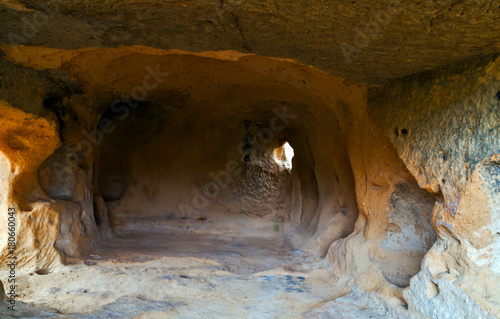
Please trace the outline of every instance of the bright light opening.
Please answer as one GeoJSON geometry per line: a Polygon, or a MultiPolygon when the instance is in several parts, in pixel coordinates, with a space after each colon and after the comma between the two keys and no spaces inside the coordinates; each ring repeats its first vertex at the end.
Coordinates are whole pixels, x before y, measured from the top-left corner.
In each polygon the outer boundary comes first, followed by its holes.
{"type": "Polygon", "coordinates": [[[285,142],[282,146],[275,149],[274,148],[274,152],[273,157],[275,161],[281,168],[286,169],[290,171],[292,170],[292,159],[294,156],[294,151],[293,149],[288,142],[285,142]]]}

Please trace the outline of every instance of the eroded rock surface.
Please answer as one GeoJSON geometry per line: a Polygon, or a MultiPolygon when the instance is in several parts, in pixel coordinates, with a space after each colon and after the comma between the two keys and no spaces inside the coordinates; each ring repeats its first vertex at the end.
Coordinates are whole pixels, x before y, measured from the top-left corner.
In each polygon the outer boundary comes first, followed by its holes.
{"type": "MultiPolygon", "coordinates": [[[[16,208],[16,251],[20,283],[29,288],[19,293],[20,316],[99,318],[108,316],[185,317],[201,316],[274,318],[281,316],[303,318],[492,318],[500,316],[500,75],[498,5],[493,2],[427,3],[371,1],[341,2],[252,3],[245,1],[160,2],[156,1],[75,1],[40,3],[0,0],[0,71],[0,209],[16,208]],[[293,149],[293,159],[282,150],[284,144],[293,149]],[[53,304],[47,301],[47,294],[56,297],[53,304]]],[[[8,256],[8,219],[0,215],[0,279],[5,283],[5,262],[8,256]]]]}
{"type": "MultiPolygon", "coordinates": [[[[420,287],[426,283],[417,282],[417,278],[428,278],[429,273],[443,295],[463,303],[463,298],[468,300],[467,305],[473,304],[463,292],[468,293],[477,304],[499,317],[499,276],[498,251],[499,241],[498,188],[497,159],[500,152],[499,123],[498,112],[500,105],[498,90],[500,86],[500,71],[499,60],[490,58],[444,71],[400,81],[379,90],[374,90],[370,104],[370,109],[376,120],[397,149],[398,153],[421,187],[438,196],[432,215],[433,222],[439,237],[439,243],[433,247],[424,260],[423,274],[414,279],[414,285],[420,287]],[[420,87],[419,94],[411,94],[408,89],[420,87]],[[449,282],[440,284],[441,278],[445,278],[449,282]]],[[[435,306],[423,302],[415,293],[417,308],[427,314],[435,306]]],[[[480,310],[477,315],[486,317],[480,310]]]]}
{"type": "Polygon", "coordinates": [[[73,151],[71,147],[64,147],[57,150],[46,160],[41,165],[38,171],[38,177],[41,185],[46,193],[52,198],[62,200],[74,200],[78,198],[84,198],[81,193],[83,188],[81,185],[78,185],[84,177],[84,171],[79,167],[80,155],[73,151]]]}
{"type": "Polygon", "coordinates": [[[394,0],[358,1],[299,1],[289,2],[273,1],[258,3],[248,0],[204,1],[188,2],[147,0],[109,1],[88,0],[84,1],[50,1],[38,3],[23,0],[15,7],[5,5],[0,18],[4,26],[0,32],[0,42],[4,44],[42,46],[65,49],[76,49],[90,47],[117,47],[137,44],[164,49],[177,49],[198,52],[206,51],[231,50],[280,58],[293,59],[355,82],[380,83],[392,78],[396,78],[455,63],[471,57],[498,51],[500,28],[497,22],[500,9],[495,1],[447,1],[419,2],[394,0]]]}

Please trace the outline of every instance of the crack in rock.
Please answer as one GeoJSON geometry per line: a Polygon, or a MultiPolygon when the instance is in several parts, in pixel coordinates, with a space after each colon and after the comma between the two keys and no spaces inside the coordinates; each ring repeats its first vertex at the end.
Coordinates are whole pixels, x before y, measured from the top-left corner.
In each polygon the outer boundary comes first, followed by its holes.
{"type": "Polygon", "coordinates": [[[238,17],[231,11],[226,9],[224,4],[224,0],[221,0],[221,5],[224,11],[228,12],[234,18],[235,24],[237,30],[240,35],[243,42],[242,45],[246,50],[251,51],[253,50],[247,45],[247,42],[245,37],[243,34],[239,24],[238,17]]]}

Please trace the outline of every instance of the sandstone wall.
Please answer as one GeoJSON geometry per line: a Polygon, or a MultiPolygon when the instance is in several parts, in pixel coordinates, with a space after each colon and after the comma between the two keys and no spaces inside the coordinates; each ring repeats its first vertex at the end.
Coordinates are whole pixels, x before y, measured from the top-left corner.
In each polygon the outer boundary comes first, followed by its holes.
{"type": "MultiPolygon", "coordinates": [[[[136,46],[110,49],[65,50],[35,47],[2,47],[8,60],[1,63],[14,73],[1,79],[10,86],[3,90],[0,121],[5,129],[0,138],[2,209],[15,205],[19,218],[18,239],[21,268],[42,270],[90,250],[95,240],[105,240],[112,227],[158,219],[218,227],[226,221],[226,230],[252,234],[252,228],[265,227],[268,236],[278,236],[320,258],[327,254],[328,268],[338,289],[347,291],[356,286],[374,293],[390,305],[395,316],[422,318],[458,317],[470,312],[486,318],[498,314],[498,160],[499,60],[494,57],[396,81],[380,87],[356,86],[310,67],[288,61],[228,51],[192,53],[136,46]],[[272,161],[272,152],[286,140],[296,151],[291,172],[272,161]],[[280,119],[284,128],[274,130],[272,139],[262,135],[277,124],[272,119],[280,119]],[[210,174],[225,178],[225,172],[234,176],[225,187],[210,174]],[[219,191],[212,199],[208,185],[214,182],[219,191]],[[13,84],[16,77],[30,80],[13,84]],[[210,202],[202,205],[200,193],[210,202]],[[35,96],[28,99],[18,92],[35,96]],[[242,217],[242,224],[232,222],[242,217]]],[[[7,249],[3,246],[2,259],[6,258],[7,249]]]]}
{"type": "Polygon", "coordinates": [[[432,212],[433,224],[439,239],[426,256],[421,273],[412,280],[410,288],[405,294],[415,309],[428,316],[460,317],[467,307],[456,307],[468,299],[463,293],[468,293],[476,303],[496,316],[500,316],[498,251],[499,243],[499,193],[498,158],[500,151],[499,109],[500,59],[491,56],[481,60],[405,79],[372,91],[369,96],[369,109],[374,118],[396,149],[398,154],[420,186],[438,198],[432,212]],[[425,286],[434,291],[427,300],[422,292],[425,286]],[[436,305],[445,301],[456,304],[449,307],[436,305]]]}

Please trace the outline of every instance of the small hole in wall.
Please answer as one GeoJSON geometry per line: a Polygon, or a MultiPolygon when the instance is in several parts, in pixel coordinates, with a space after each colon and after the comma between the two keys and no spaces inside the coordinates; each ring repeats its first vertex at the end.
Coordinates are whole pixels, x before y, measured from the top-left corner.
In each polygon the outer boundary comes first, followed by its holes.
{"type": "Polygon", "coordinates": [[[408,135],[409,132],[408,129],[404,128],[395,128],[394,133],[397,136],[404,136],[408,135]]]}
{"type": "MultiPolygon", "coordinates": [[[[48,96],[50,97],[46,97],[43,101],[43,107],[52,112],[56,115],[58,121],[59,127],[59,132],[61,133],[65,128],[65,121],[64,119],[66,115],[66,111],[62,104],[64,100],[60,97],[56,96],[48,96]]],[[[61,138],[63,141],[63,137],[61,134],[61,138]]]]}
{"type": "Polygon", "coordinates": [[[500,91],[498,91],[495,96],[496,99],[499,100],[500,100],[500,91]]]}
{"type": "Polygon", "coordinates": [[[43,106],[48,109],[54,112],[56,112],[57,106],[63,101],[61,97],[55,96],[49,96],[43,100],[43,106]]]}
{"type": "Polygon", "coordinates": [[[100,212],[99,208],[94,201],[93,208],[94,218],[96,225],[101,225],[103,221],[103,219],[100,212]]]}
{"type": "Polygon", "coordinates": [[[288,142],[284,142],[284,144],[280,147],[274,149],[273,158],[275,162],[283,168],[287,168],[290,172],[292,169],[292,160],[294,156],[294,150],[288,142]]]}
{"type": "Polygon", "coordinates": [[[35,274],[40,275],[45,275],[49,274],[49,271],[45,269],[39,269],[35,271],[35,274]]]}
{"type": "Polygon", "coordinates": [[[408,310],[408,305],[406,301],[402,300],[402,308],[406,310],[408,310]]]}
{"type": "Polygon", "coordinates": [[[250,156],[251,155],[248,154],[244,155],[243,160],[243,162],[248,163],[249,163],[251,159],[250,160],[250,156]]]}

